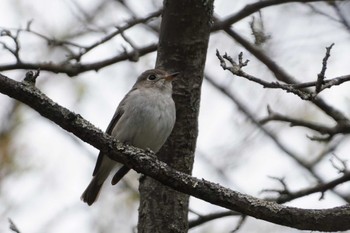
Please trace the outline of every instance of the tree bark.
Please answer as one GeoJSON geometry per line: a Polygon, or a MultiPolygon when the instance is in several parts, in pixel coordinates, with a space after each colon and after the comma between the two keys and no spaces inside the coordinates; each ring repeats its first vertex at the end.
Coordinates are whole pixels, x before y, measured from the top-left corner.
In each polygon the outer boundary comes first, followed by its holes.
{"type": "MultiPolygon", "coordinates": [[[[213,1],[175,0],[164,1],[163,16],[161,26],[159,44],[156,67],[160,67],[170,71],[177,71],[181,72],[180,78],[174,81],[174,90],[173,97],[176,103],[177,115],[177,120],[173,131],[167,142],[159,152],[158,157],[172,167],[187,174],[191,174],[194,158],[194,154],[198,132],[198,118],[201,88],[213,11],[213,1]]],[[[153,179],[148,177],[142,177],[140,180],[140,205],[139,212],[138,233],[188,232],[188,214],[189,196],[185,194],[177,192],[153,179]]]]}

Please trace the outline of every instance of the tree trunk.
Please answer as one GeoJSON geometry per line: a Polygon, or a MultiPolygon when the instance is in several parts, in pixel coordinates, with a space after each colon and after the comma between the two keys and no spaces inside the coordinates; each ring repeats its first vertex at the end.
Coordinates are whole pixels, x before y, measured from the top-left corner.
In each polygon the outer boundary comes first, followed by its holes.
{"type": "MultiPolygon", "coordinates": [[[[176,104],[177,114],[177,120],[173,131],[167,142],[158,154],[159,158],[174,168],[185,173],[191,174],[194,158],[194,154],[198,132],[198,118],[201,88],[205,63],[213,10],[213,0],[204,1],[186,0],[169,0],[164,2],[163,16],[161,26],[158,53],[156,67],[161,67],[172,72],[177,71],[181,72],[180,77],[174,81],[174,92],[173,96],[176,104]]],[[[148,177],[142,177],[140,180],[140,200],[138,230],[139,233],[144,233],[187,232],[188,228],[188,212],[189,196],[175,191],[148,177]]]]}

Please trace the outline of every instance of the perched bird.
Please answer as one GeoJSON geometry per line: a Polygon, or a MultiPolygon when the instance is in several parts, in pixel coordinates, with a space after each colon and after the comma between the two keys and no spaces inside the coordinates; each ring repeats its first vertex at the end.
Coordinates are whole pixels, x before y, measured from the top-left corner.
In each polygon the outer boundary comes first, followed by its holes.
{"type": "MultiPolygon", "coordinates": [[[[159,69],[152,69],[144,72],[140,75],[132,88],[126,95],[120,103],[106,131],[106,133],[111,135],[121,142],[143,149],[149,148],[156,153],[164,144],[171,132],[174,126],[176,117],[176,111],[174,102],[172,98],[172,79],[179,74],[178,72],[170,74],[163,70],[159,69]]],[[[119,169],[114,176],[112,180],[113,185],[117,183],[130,169],[127,167],[110,159],[107,155],[100,152],[97,161],[93,174],[93,178],[81,197],[82,201],[86,202],[88,205],[92,205],[95,201],[104,182],[114,168],[119,169]]]]}

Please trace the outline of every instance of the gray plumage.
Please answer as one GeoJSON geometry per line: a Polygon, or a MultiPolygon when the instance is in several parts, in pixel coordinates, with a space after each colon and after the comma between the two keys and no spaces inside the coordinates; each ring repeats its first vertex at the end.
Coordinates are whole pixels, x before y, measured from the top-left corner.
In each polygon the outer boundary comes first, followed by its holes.
{"type": "MultiPolygon", "coordinates": [[[[176,114],[175,105],[172,96],[172,80],[178,73],[169,74],[161,69],[156,69],[146,71],[139,76],[133,87],[127,94],[120,103],[106,131],[109,134],[113,136],[121,142],[143,149],[149,148],[155,152],[158,152],[165,142],[170,134],[175,123],[176,114]]],[[[115,167],[119,169],[112,179],[112,184],[116,184],[130,169],[110,159],[105,155],[100,152],[93,174],[94,177],[80,198],[90,206],[95,201],[104,182],[115,167]]]]}

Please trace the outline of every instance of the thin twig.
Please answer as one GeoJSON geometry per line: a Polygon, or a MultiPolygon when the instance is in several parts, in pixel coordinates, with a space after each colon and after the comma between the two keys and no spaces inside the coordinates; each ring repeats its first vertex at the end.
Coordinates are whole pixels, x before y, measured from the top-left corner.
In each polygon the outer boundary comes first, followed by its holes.
{"type": "MultiPolygon", "coordinates": [[[[126,36],[123,30],[124,29],[118,28],[120,32],[121,37],[123,38],[125,42],[126,42],[133,48],[133,52],[134,52],[132,57],[129,59],[130,61],[137,62],[139,59],[138,47],[134,44],[132,40],[126,36]]],[[[126,54],[127,52],[126,47],[124,50],[126,54]]]]}
{"type": "Polygon", "coordinates": [[[90,45],[85,47],[84,50],[80,51],[79,54],[78,54],[71,56],[71,59],[75,59],[75,60],[79,61],[81,57],[90,51],[102,44],[105,43],[121,33],[122,32],[138,24],[147,22],[154,18],[159,17],[161,14],[162,10],[158,10],[154,12],[145,17],[141,18],[135,18],[128,22],[123,26],[120,26],[116,28],[118,29],[103,38],[90,45]]]}
{"type": "Polygon", "coordinates": [[[268,116],[264,118],[259,121],[260,124],[265,124],[271,121],[280,121],[289,123],[291,127],[295,126],[299,126],[314,130],[322,134],[326,134],[333,135],[338,132],[335,130],[338,128],[334,127],[330,127],[320,124],[303,120],[297,119],[277,113],[271,110],[271,109],[268,105],[268,116]]]}
{"type": "Polygon", "coordinates": [[[13,221],[9,218],[8,219],[10,226],[9,225],[10,230],[14,231],[12,232],[20,233],[20,231],[13,221]]]}
{"type": "Polygon", "coordinates": [[[348,172],[347,161],[345,160],[340,159],[335,153],[331,154],[333,155],[330,160],[330,161],[332,165],[338,172],[339,173],[347,174],[346,173],[348,172]]]}
{"type": "Polygon", "coordinates": [[[238,232],[247,218],[247,217],[246,215],[242,215],[240,219],[235,228],[236,229],[234,229],[229,233],[233,233],[238,232]]]}
{"type": "Polygon", "coordinates": [[[225,53],[222,57],[220,54],[218,50],[217,49],[216,55],[218,58],[220,62],[221,67],[225,70],[228,70],[233,74],[237,76],[245,78],[248,80],[252,81],[261,85],[265,88],[281,89],[294,94],[300,97],[301,99],[306,100],[312,100],[316,97],[313,93],[302,91],[304,90],[297,89],[290,85],[281,83],[279,82],[267,82],[254,76],[250,75],[246,73],[242,70],[242,67],[246,66],[249,61],[250,60],[247,60],[243,62],[242,57],[242,53],[240,53],[239,58],[239,63],[236,63],[231,57],[226,54],[225,53]],[[225,60],[225,59],[230,62],[231,66],[227,66],[225,60]]]}
{"type": "Polygon", "coordinates": [[[320,162],[325,156],[335,151],[341,143],[343,143],[347,137],[343,135],[341,135],[341,136],[334,139],[327,144],[327,147],[316,156],[315,155],[315,159],[311,160],[313,161],[309,163],[313,166],[314,166],[320,162]]]}
{"type": "Polygon", "coordinates": [[[274,190],[272,189],[268,190],[264,190],[265,192],[269,191],[272,192],[276,192],[283,195],[281,195],[276,198],[268,198],[264,200],[276,201],[278,203],[285,203],[298,198],[301,197],[320,192],[321,194],[320,199],[324,198],[324,193],[327,191],[332,189],[338,185],[346,182],[350,181],[350,172],[345,172],[342,176],[331,181],[325,183],[321,183],[312,187],[299,190],[300,191],[292,192],[288,190],[274,190]]]}
{"type": "Polygon", "coordinates": [[[2,42],[0,42],[0,44],[2,44],[4,48],[10,52],[15,58],[17,62],[17,63],[21,63],[20,54],[20,48],[21,48],[19,40],[20,31],[19,30],[14,33],[16,34],[14,34],[9,30],[2,30],[1,29],[0,36],[6,36],[10,38],[11,38],[15,45],[15,48],[13,49],[9,47],[6,43],[2,42]]]}
{"type": "Polygon", "coordinates": [[[224,211],[222,212],[214,213],[206,215],[198,215],[198,217],[194,220],[189,221],[189,229],[193,228],[200,225],[210,221],[225,217],[232,216],[241,216],[242,214],[238,212],[232,211],[224,211]]]}
{"type": "Polygon", "coordinates": [[[317,95],[322,89],[321,88],[323,84],[325,78],[325,74],[327,67],[327,63],[330,56],[330,52],[332,48],[334,45],[334,43],[333,43],[328,47],[326,47],[326,53],[324,59],[323,57],[322,66],[321,72],[318,75],[315,91],[317,95]]]}

